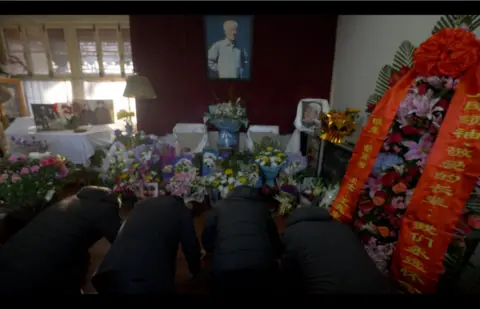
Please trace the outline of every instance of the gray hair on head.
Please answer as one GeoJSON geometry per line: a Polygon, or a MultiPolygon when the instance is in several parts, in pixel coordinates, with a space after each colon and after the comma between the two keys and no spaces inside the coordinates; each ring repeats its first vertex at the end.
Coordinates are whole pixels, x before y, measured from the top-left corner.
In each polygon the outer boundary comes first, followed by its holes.
{"type": "Polygon", "coordinates": [[[312,102],[308,104],[308,107],[310,107],[314,110],[315,110],[316,113],[320,114],[322,112],[322,108],[320,104],[312,102]]]}
{"type": "Polygon", "coordinates": [[[238,23],[236,21],[232,20],[228,20],[226,21],[225,21],[223,25],[224,31],[226,31],[230,29],[236,28],[238,27],[238,23]]]}

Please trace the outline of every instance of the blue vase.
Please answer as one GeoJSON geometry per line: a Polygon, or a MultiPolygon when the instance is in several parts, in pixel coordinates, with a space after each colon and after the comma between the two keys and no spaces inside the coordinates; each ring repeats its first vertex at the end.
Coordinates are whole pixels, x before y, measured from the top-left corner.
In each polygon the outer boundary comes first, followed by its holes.
{"type": "Polygon", "coordinates": [[[262,172],[263,175],[265,180],[265,184],[270,187],[273,187],[275,184],[275,179],[277,176],[282,166],[281,165],[279,166],[274,167],[262,166],[260,165],[259,167],[262,172]]]}
{"type": "Polygon", "coordinates": [[[125,126],[125,130],[128,136],[134,135],[133,134],[133,125],[128,123],[125,126]]]}
{"type": "Polygon", "coordinates": [[[217,147],[225,149],[230,149],[235,146],[238,142],[238,132],[242,124],[240,120],[214,120],[213,124],[219,131],[219,137],[217,143],[217,147]]]}

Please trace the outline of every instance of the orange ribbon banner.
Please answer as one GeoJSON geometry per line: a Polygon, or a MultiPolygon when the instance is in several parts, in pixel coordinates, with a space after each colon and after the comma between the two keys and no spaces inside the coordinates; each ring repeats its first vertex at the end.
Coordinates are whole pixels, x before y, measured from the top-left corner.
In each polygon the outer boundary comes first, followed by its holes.
{"type": "Polygon", "coordinates": [[[369,174],[373,167],[378,154],[384,142],[384,138],[387,134],[394,119],[398,108],[415,78],[415,70],[411,70],[391,88],[377,104],[375,109],[364,128],[355,146],[345,175],[342,181],[337,197],[330,210],[330,214],[338,220],[345,222],[351,222],[353,212],[355,210],[360,191],[367,181],[369,174]]]}
{"type": "MultiPolygon", "coordinates": [[[[477,79],[475,65],[464,75],[451,101],[450,106],[424,169],[402,221],[398,243],[392,259],[392,275],[403,288],[411,293],[431,293],[435,292],[438,279],[444,270],[443,262],[460,216],[480,174],[480,161],[472,159],[480,156],[480,80],[477,79]]],[[[360,191],[365,184],[394,119],[398,108],[415,76],[414,70],[410,70],[395,86],[388,91],[377,105],[362,133],[356,145],[336,200],[330,211],[331,215],[340,221],[351,222],[357,203],[360,191]]]]}
{"type": "Polygon", "coordinates": [[[438,137],[429,156],[425,167],[402,221],[399,238],[392,262],[392,273],[397,282],[411,293],[434,293],[439,277],[444,271],[444,259],[460,216],[480,174],[480,162],[478,158],[480,154],[480,85],[475,77],[476,67],[474,67],[462,78],[459,86],[456,90],[445,119],[440,129],[438,137]]]}

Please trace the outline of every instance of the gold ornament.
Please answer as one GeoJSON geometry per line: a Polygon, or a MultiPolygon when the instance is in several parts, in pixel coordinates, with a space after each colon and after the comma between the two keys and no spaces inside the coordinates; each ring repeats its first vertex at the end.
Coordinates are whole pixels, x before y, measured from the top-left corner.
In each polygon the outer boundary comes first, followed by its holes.
{"type": "Polygon", "coordinates": [[[322,113],[320,117],[321,123],[320,132],[319,137],[324,140],[337,144],[343,143],[345,137],[350,136],[356,131],[356,126],[355,121],[357,120],[360,110],[356,109],[350,109],[350,108],[343,112],[331,111],[327,113],[322,113]]]}

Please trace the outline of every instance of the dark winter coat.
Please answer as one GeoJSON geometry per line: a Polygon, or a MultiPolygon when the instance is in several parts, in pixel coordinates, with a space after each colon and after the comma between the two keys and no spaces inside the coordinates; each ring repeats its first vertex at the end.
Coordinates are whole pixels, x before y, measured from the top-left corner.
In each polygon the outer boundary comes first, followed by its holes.
{"type": "Polygon", "coordinates": [[[259,190],[245,186],[235,187],[228,198],[220,201],[208,216],[203,230],[202,241],[204,249],[208,252],[213,252],[212,267],[213,273],[249,270],[258,270],[269,269],[277,265],[277,258],[283,249],[276,225],[264,200],[259,190]]]}
{"type": "Polygon", "coordinates": [[[283,240],[285,248],[281,261],[282,268],[286,277],[285,281],[300,293],[317,294],[346,293],[368,294],[381,293],[391,293],[393,289],[385,277],[379,272],[359,241],[358,236],[352,231],[350,227],[332,219],[327,210],[315,207],[305,207],[294,210],[286,221],[283,240]]]}
{"type": "Polygon", "coordinates": [[[195,276],[200,270],[200,260],[201,256],[200,245],[196,236],[193,220],[190,212],[185,206],[182,200],[173,197],[161,196],[162,197],[149,198],[137,203],[123,226],[115,242],[110,249],[94,277],[92,282],[98,293],[126,293],[137,294],[171,292],[174,290],[174,280],[177,254],[180,243],[191,273],[195,276]]]}
{"type": "Polygon", "coordinates": [[[89,264],[89,248],[104,236],[112,243],[120,226],[117,196],[108,189],[97,187],[84,187],[76,195],[65,199],[51,206],[43,211],[22,229],[10,238],[0,249],[0,293],[79,293],[87,272],[89,264]]]}

